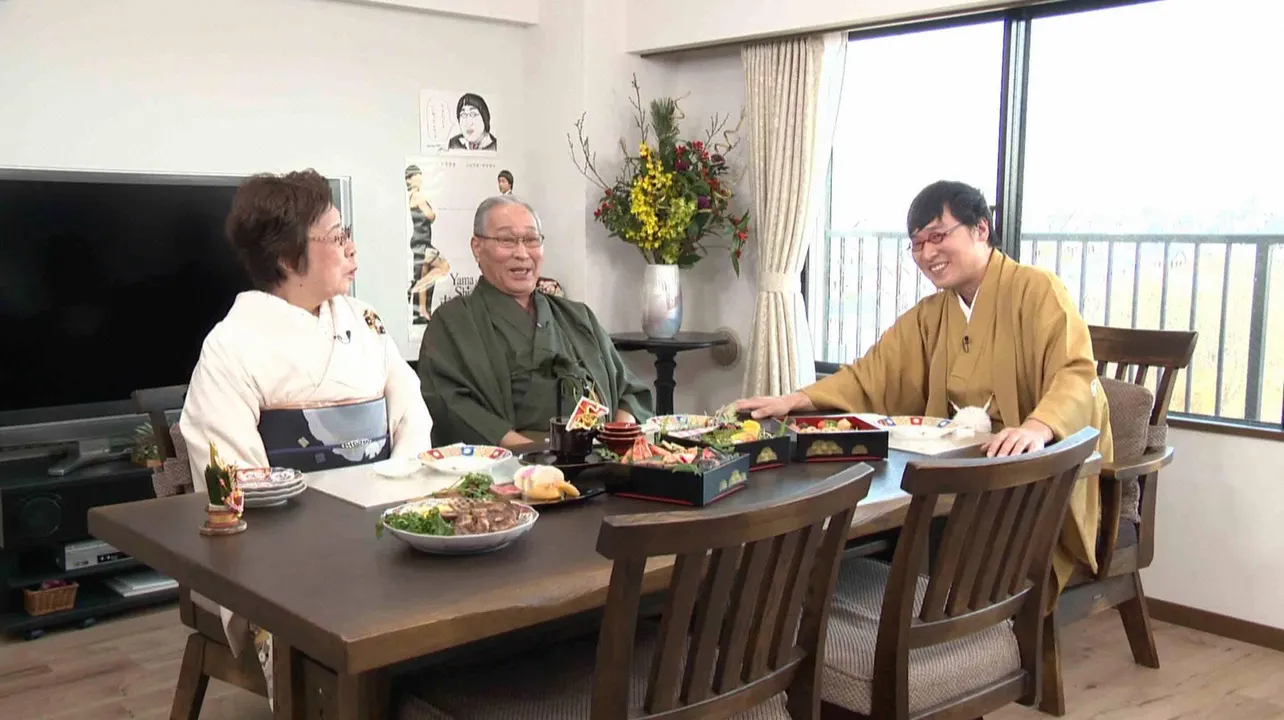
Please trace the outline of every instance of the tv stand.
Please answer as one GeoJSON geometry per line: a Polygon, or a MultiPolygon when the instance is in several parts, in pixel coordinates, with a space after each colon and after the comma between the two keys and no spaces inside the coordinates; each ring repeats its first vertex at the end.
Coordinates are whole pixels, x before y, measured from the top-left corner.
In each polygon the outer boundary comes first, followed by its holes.
{"type": "Polygon", "coordinates": [[[80,440],[64,459],[59,461],[48,468],[48,474],[52,476],[65,476],[73,471],[91,464],[120,459],[129,458],[129,449],[113,449],[109,439],[80,440]]]}

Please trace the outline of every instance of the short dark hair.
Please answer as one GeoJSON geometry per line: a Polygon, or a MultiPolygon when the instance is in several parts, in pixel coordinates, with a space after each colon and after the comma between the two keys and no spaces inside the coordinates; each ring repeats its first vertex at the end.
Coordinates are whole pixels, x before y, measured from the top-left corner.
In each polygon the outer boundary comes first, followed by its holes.
{"type": "Polygon", "coordinates": [[[405,179],[409,179],[411,177],[418,174],[423,174],[421,169],[418,165],[410,164],[405,169],[405,179]]]}
{"type": "Polygon", "coordinates": [[[953,218],[975,229],[983,219],[989,230],[989,244],[996,247],[1000,244],[994,227],[992,211],[981,190],[961,182],[942,180],[927,186],[912,200],[907,217],[907,232],[911,236],[941,216],[947,206],[953,218]]]}
{"type": "Polygon", "coordinates": [[[509,170],[501,170],[498,174],[497,179],[505,179],[510,186],[510,188],[514,186],[514,179],[512,174],[509,170]]]}
{"type": "Polygon", "coordinates": [[[308,234],[311,227],[332,205],[331,189],[327,180],[313,169],[279,175],[264,173],[255,175],[244,181],[235,194],[225,227],[228,239],[255,287],[264,291],[270,291],[286,279],[282,264],[299,272],[306,271],[308,234]]]}
{"type": "Polygon", "coordinates": [[[457,103],[456,118],[461,114],[465,106],[471,106],[477,109],[483,120],[484,129],[488,134],[490,131],[490,112],[487,103],[481,96],[474,93],[466,93],[460,97],[457,103]]]}

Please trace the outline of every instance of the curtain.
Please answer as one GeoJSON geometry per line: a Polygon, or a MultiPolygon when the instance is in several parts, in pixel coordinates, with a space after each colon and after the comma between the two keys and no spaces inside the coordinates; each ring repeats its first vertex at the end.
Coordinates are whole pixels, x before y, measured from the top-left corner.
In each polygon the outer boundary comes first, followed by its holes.
{"type": "Polygon", "coordinates": [[[801,270],[811,242],[824,231],[826,178],[841,94],[847,44],[846,34],[839,32],[750,44],[741,49],[746,81],[746,101],[750,121],[749,166],[754,192],[754,210],[759,256],[756,299],[744,385],[745,396],[786,394],[815,381],[814,352],[800,284],[801,270]]]}

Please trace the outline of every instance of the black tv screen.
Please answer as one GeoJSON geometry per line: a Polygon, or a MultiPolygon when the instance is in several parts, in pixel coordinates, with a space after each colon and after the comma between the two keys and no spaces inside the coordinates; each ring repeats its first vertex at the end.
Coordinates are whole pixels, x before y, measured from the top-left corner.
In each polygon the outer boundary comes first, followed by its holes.
{"type": "Polygon", "coordinates": [[[0,424],[20,411],[55,409],[60,406],[127,401],[134,389],[188,383],[205,335],[227,312],[237,293],[252,287],[225,238],[224,223],[238,181],[233,178],[202,179],[125,176],[68,175],[52,180],[49,173],[21,175],[10,172],[0,175],[0,356],[0,424]]]}

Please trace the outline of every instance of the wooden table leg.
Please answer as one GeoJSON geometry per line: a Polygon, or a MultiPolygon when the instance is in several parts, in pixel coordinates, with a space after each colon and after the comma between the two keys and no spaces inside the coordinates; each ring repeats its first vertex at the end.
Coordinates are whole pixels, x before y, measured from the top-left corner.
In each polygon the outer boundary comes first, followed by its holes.
{"type": "Polygon", "coordinates": [[[353,675],[336,673],[293,648],[288,648],[275,637],[274,658],[274,719],[280,720],[377,720],[387,717],[390,707],[390,692],[385,672],[375,671],[353,675]]]}

